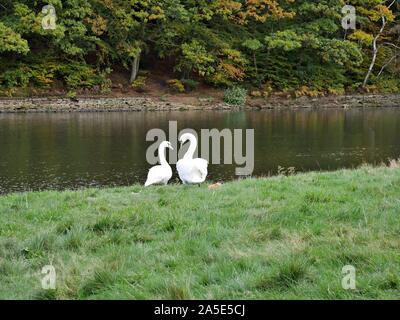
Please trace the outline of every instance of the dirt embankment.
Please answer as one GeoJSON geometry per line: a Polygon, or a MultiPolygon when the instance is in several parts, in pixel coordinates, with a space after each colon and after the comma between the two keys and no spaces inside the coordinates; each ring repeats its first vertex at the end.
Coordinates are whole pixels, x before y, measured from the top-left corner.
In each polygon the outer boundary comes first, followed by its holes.
{"type": "Polygon", "coordinates": [[[4,98],[0,99],[0,113],[56,112],[101,112],[124,111],[173,111],[196,110],[235,110],[239,109],[252,110],[275,109],[291,109],[308,108],[312,109],[327,108],[347,108],[382,107],[400,107],[400,94],[395,95],[354,95],[334,96],[315,98],[303,97],[295,99],[289,98],[274,97],[262,99],[249,99],[247,105],[241,108],[229,105],[220,101],[204,98],[194,98],[189,101],[181,101],[172,97],[169,99],[165,99],[153,97],[79,97],[71,99],[67,98],[52,97],[44,98],[4,98]]]}

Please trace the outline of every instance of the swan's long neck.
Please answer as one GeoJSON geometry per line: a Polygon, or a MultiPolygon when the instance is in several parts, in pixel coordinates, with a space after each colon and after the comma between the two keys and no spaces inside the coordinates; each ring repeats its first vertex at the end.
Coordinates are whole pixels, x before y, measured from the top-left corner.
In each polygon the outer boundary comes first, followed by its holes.
{"type": "Polygon", "coordinates": [[[168,165],[168,163],[167,163],[165,155],[166,145],[162,144],[161,143],[158,149],[158,152],[161,166],[162,165],[168,165]]]}
{"type": "Polygon", "coordinates": [[[184,156],[185,159],[193,159],[193,157],[197,147],[197,139],[193,136],[192,135],[189,139],[190,143],[188,150],[184,156]]]}

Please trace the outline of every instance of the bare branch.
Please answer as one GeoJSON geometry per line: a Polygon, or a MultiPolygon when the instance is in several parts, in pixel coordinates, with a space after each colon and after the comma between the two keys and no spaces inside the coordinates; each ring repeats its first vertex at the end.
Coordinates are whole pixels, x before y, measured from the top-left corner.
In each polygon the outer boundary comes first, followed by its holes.
{"type": "Polygon", "coordinates": [[[395,48],[400,50],[400,47],[394,44],[389,42],[386,42],[382,44],[385,45],[391,46],[395,48]]]}
{"type": "Polygon", "coordinates": [[[397,0],[393,0],[392,2],[388,7],[389,9],[395,4],[397,0]]]}
{"type": "Polygon", "coordinates": [[[393,62],[393,60],[395,60],[398,56],[399,58],[400,54],[396,54],[384,65],[383,65],[380,71],[377,76],[377,77],[381,77],[380,76],[383,72],[385,68],[393,62]]]}

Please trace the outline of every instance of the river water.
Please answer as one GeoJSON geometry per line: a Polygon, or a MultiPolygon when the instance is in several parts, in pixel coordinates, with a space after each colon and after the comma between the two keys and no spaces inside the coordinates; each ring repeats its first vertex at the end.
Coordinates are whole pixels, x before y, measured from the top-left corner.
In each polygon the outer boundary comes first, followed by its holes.
{"type": "MultiPolygon", "coordinates": [[[[378,164],[390,158],[400,158],[400,109],[377,108],[346,110],[341,109],[313,110],[296,110],[244,111],[232,112],[216,111],[84,113],[34,114],[0,114],[0,193],[50,189],[60,189],[96,186],[118,186],[144,182],[150,165],[146,160],[146,150],[153,142],[146,141],[146,134],[150,129],[157,128],[164,129],[168,137],[169,121],[177,121],[178,130],[190,128],[200,133],[200,129],[254,129],[254,167],[253,176],[263,176],[276,174],[279,167],[294,167],[296,171],[325,170],[356,167],[363,163],[378,164]]],[[[224,181],[237,178],[235,172],[236,165],[213,165],[209,167],[209,181],[224,181]]],[[[174,175],[172,182],[178,178],[174,175]]]]}

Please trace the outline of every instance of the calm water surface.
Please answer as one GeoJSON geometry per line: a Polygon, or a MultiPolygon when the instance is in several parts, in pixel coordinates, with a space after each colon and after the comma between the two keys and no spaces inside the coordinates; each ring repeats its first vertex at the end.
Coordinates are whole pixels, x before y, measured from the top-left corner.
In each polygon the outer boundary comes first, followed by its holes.
{"type": "MultiPolygon", "coordinates": [[[[168,121],[173,120],[178,121],[178,129],[193,128],[200,133],[200,129],[225,128],[240,129],[255,128],[255,165],[254,176],[268,175],[277,173],[278,167],[295,167],[297,171],[324,170],[354,167],[366,162],[375,164],[388,159],[400,157],[400,109],[329,110],[322,110],[231,112],[154,112],[43,114],[0,114],[0,193],[31,190],[77,188],[77,187],[126,185],[144,182],[149,166],[146,161],[146,150],[153,142],[146,142],[145,136],[148,130],[154,128],[163,128],[168,134],[168,121]]],[[[210,165],[209,181],[226,180],[235,178],[235,165],[210,165]]]]}

